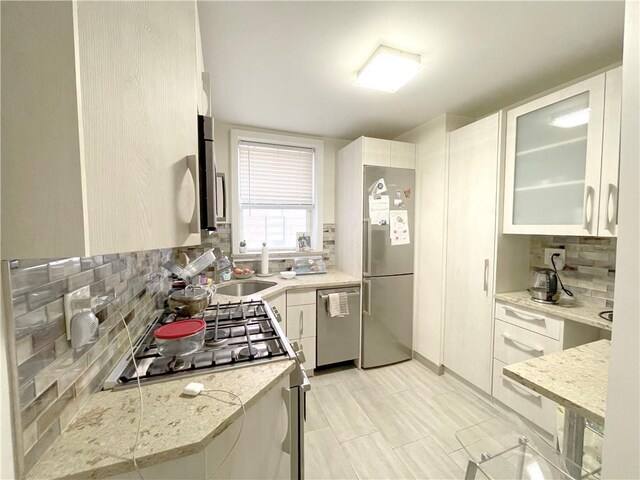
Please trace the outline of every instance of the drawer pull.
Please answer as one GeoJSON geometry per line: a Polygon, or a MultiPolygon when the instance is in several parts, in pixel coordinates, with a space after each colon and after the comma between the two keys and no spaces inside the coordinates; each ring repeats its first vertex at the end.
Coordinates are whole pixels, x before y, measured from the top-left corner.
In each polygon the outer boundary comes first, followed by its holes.
{"type": "Polygon", "coordinates": [[[515,343],[521,345],[530,350],[541,353],[545,353],[544,352],[543,348],[537,347],[529,344],[518,339],[513,337],[507,333],[502,333],[501,336],[507,340],[513,343],[515,343]]]}
{"type": "Polygon", "coordinates": [[[543,317],[541,317],[533,315],[529,315],[525,314],[522,312],[505,306],[504,308],[506,312],[510,313],[511,314],[517,318],[528,321],[544,321],[547,320],[543,317]]]}
{"type": "Polygon", "coordinates": [[[513,380],[509,378],[504,375],[502,375],[502,379],[508,383],[523,394],[538,399],[542,398],[541,397],[541,395],[530,391],[523,386],[513,380]]]}

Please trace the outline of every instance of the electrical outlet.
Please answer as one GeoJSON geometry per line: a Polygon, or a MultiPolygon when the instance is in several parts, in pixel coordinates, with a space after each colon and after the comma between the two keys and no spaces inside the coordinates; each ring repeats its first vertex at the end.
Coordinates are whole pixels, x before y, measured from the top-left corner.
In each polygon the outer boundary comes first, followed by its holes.
{"type": "Polygon", "coordinates": [[[551,256],[556,253],[560,254],[560,258],[556,257],[555,262],[558,270],[563,270],[565,265],[565,260],[566,250],[561,248],[545,248],[544,253],[544,261],[545,265],[552,267],[551,256]]]}
{"type": "Polygon", "coordinates": [[[85,286],[74,291],[66,294],[65,293],[63,301],[66,326],[67,339],[71,341],[71,319],[78,313],[91,310],[92,304],[92,300],[89,286],[85,286]]]}

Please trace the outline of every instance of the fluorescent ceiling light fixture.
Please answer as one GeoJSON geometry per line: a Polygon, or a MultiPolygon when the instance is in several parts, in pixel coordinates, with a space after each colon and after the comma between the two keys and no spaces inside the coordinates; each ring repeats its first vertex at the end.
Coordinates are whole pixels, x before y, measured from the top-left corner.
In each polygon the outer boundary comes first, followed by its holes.
{"type": "Polygon", "coordinates": [[[587,124],[589,122],[590,114],[590,108],[586,108],[579,110],[553,118],[550,124],[557,127],[564,128],[572,128],[578,126],[587,124]]]}
{"type": "Polygon", "coordinates": [[[420,55],[405,52],[381,45],[361,69],[357,75],[356,85],[362,87],[375,89],[390,92],[395,92],[410,80],[421,68],[420,55]]]}

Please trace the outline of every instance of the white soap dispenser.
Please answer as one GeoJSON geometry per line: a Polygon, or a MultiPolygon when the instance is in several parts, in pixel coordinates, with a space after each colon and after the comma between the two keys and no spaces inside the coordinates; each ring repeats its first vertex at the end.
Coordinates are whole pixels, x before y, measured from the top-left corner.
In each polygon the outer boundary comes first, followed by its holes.
{"type": "Polygon", "coordinates": [[[264,276],[268,276],[269,274],[269,251],[266,245],[266,241],[262,243],[261,260],[261,275],[264,276]]]}

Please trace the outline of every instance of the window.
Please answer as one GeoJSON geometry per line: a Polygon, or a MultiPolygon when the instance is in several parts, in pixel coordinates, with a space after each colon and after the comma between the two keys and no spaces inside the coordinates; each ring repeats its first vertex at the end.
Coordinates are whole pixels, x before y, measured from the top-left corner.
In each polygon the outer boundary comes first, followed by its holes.
{"type": "Polygon", "coordinates": [[[233,251],[237,253],[240,239],[247,241],[247,252],[259,252],[264,241],[272,251],[295,251],[297,246],[297,233],[310,232],[312,239],[312,249],[321,251],[321,209],[319,204],[318,179],[321,174],[322,143],[315,140],[260,133],[234,131],[232,133],[232,158],[236,190],[233,213],[233,251]]]}

